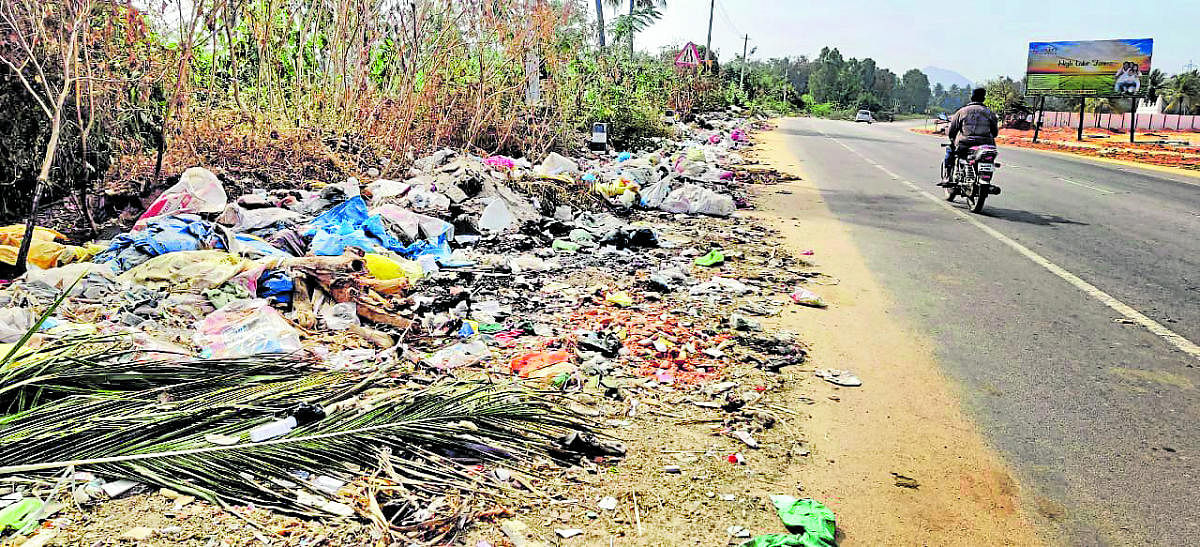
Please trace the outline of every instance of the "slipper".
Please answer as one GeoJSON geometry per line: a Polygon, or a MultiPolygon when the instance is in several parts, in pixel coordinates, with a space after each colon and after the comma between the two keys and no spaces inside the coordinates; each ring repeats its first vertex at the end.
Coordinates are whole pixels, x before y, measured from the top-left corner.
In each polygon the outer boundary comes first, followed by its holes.
{"type": "Polygon", "coordinates": [[[814,371],[816,376],[836,385],[846,387],[858,387],[862,385],[862,381],[850,371],[826,369],[814,371]]]}

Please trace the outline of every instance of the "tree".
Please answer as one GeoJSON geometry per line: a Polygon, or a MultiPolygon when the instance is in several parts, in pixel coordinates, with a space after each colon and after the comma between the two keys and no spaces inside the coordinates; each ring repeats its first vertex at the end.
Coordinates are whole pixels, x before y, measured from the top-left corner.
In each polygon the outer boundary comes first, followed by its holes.
{"type": "Polygon", "coordinates": [[[895,107],[895,103],[894,91],[897,85],[897,75],[888,69],[880,69],[875,71],[874,80],[871,90],[878,103],[886,109],[891,109],[895,107]]]}
{"type": "Polygon", "coordinates": [[[1161,92],[1167,104],[1164,111],[1175,110],[1177,114],[1187,114],[1195,104],[1200,103],[1200,71],[1193,70],[1176,75],[1169,79],[1161,92]]]}
{"type": "Polygon", "coordinates": [[[903,111],[911,113],[923,112],[927,109],[931,94],[928,77],[918,69],[911,69],[902,76],[899,91],[899,97],[903,111]]]}
{"type": "MultiPolygon", "coordinates": [[[[50,183],[50,173],[60,141],[68,99],[75,95],[76,109],[82,108],[80,96],[86,93],[90,99],[92,93],[91,68],[84,55],[91,37],[88,27],[94,6],[92,0],[76,0],[53,4],[35,0],[7,0],[0,4],[0,32],[5,35],[0,45],[0,61],[15,75],[49,121],[50,132],[34,188],[31,207],[15,266],[18,271],[24,270],[35,230],[37,213],[42,193],[50,183]]],[[[88,111],[89,120],[83,138],[85,143],[94,118],[94,111],[88,111]]]]}
{"type": "Polygon", "coordinates": [[[1033,110],[1025,103],[1024,90],[1021,83],[1008,77],[1002,77],[987,81],[984,86],[987,91],[987,96],[985,100],[985,105],[999,116],[1002,122],[1009,126],[1015,120],[1024,119],[1033,110]]]}
{"type": "Polygon", "coordinates": [[[845,63],[840,53],[836,48],[831,49],[825,46],[821,51],[815,63],[815,67],[810,74],[808,81],[808,89],[817,103],[836,102],[838,89],[838,80],[845,63]]]}
{"type": "Polygon", "coordinates": [[[602,49],[606,47],[606,29],[603,8],[603,4],[602,0],[595,0],[597,16],[597,27],[599,47],[602,49]]]}
{"type": "Polygon", "coordinates": [[[1161,90],[1166,86],[1167,80],[1165,73],[1158,69],[1152,69],[1148,76],[1146,86],[1142,89],[1145,93],[1145,100],[1152,104],[1156,104],[1161,90]]]}
{"type": "MultiPolygon", "coordinates": [[[[662,17],[661,9],[666,9],[666,0],[628,0],[628,15],[619,15],[614,19],[612,33],[615,42],[624,39],[628,39],[630,56],[632,57],[634,50],[633,41],[634,35],[648,27],[662,17]]],[[[624,0],[606,0],[609,6],[616,9],[624,5],[624,0]]],[[[600,0],[596,0],[598,13],[602,11],[600,0]]],[[[604,19],[600,16],[601,24],[604,19]]]]}

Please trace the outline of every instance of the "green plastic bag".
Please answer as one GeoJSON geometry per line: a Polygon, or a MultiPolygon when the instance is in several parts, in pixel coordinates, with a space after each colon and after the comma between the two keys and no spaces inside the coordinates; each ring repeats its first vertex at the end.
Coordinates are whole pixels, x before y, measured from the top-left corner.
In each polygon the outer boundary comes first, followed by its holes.
{"type": "Polygon", "coordinates": [[[579,243],[559,239],[555,239],[552,243],[552,247],[554,250],[572,253],[578,252],[581,246],[579,243]]]}
{"type": "Polygon", "coordinates": [[[10,527],[20,530],[29,525],[32,521],[31,517],[39,511],[43,506],[43,502],[35,498],[24,498],[19,501],[0,510],[0,533],[10,527]]]}
{"type": "Polygon", "coordinates": [[[760,535],[741,545],[746,547],[835,547],[836,519],[834,513],[820,502],[809,498],[799,499],[785,495],[770,496],[781,520],[788,529],[803,532],[795,534],[776,534],[760,535]]]}
{"type": "Polygon", "coordinates": [[[703,266],[710,267],[719,265],[724,263],[725,257],[720,249],[713,249],[707,254],[696,259],[694,263],[699,266],[703,266]]]}

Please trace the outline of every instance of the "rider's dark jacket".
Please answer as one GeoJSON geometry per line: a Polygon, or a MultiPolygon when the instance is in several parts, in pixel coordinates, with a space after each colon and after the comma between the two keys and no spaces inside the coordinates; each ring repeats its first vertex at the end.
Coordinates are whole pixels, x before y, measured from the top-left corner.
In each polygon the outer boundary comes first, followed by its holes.
{"type": "Polygon", "coordinates": [[[957,149],[982,145],[995,145],[995,137],[999,135],[998,118],[992,111],[982,104],[977,102],[971,102],[958,110],[951,118],[947,134],[957,149]]]}

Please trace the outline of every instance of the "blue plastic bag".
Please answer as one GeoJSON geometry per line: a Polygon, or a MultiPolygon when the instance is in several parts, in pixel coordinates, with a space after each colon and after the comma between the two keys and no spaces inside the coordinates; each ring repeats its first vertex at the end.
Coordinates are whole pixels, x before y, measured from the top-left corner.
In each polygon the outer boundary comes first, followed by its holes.
{"type": "Polygon", "coordinates": [[[303,234],[307,236],[314,236],[317,232],[322,231],[338,234],[348,234],[361,227],[368,218],[366,203],[361,196],[355,196],[329,209],[311,221],[303,234]]]}

